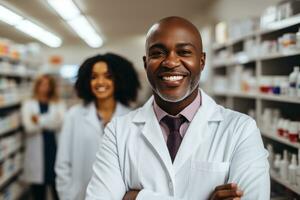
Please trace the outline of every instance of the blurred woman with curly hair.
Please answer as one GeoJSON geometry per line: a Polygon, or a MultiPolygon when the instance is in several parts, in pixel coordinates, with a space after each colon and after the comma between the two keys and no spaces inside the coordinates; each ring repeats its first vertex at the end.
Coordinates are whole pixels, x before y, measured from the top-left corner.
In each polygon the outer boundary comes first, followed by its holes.
{"type": "Polygon", "coordinates": [[[109,121],[115,116],[124,115],[130,111],[129,105],[136,100],[138,91],[140,84],[137,74],[132,63],[126,59],[116,54],[109,53],[102,55],[97,55],[86,60],[83,63],[79,68],[77,80],[75,84],[75,89],[79,97],[83,100],[82,104],[76,105],[69,110],[65,119],[59,143],[57,159],[55,169],[57,174],[56,181],[59,195],[61,200],[80,200],[84,199],[87,185],[92,175],[92,167],[103,133],[104,128],[109,121]]]}

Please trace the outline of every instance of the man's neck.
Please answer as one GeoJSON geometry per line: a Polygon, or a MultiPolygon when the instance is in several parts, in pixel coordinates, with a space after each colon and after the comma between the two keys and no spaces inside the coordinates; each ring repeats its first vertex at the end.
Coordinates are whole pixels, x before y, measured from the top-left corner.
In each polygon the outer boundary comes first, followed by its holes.
{"type": "Polygon", "coordinates": [[[156,102],[159,107],[169,114],[174,116],[181,112],[183,110],[194,101],[197,96],[199,90],[197,87],[190,95],[183,100],[178,102],[169,102],[164,100],[156,94],[154,93],[155,102],[156,102]]]}

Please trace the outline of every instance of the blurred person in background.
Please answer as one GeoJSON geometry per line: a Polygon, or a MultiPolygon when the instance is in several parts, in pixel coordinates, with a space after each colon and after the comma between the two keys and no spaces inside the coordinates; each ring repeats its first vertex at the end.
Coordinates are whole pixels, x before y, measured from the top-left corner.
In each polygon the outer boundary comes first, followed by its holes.
{"type": "Polygon", "coordinates": [[[124,115],[130,111],[129,104],[136,100],[138,89],[140,85],[137,74],[132,63],[120,56],[112,53],[108,53],[103,55],[97,55],[86,60],[82,64],[79,69],[76,83],[75,84],[75,89],[78,95],[83,101],[83,103],[72,107],[68,112],[65,119],[60,137],[56,164],[55,169],[57,174],[56,181],[57,190],[61,200],[83,200],[85,196],[86,187],[92,175],[92,166],[96,158],[96,153],[99,148],[99,144],[102,138],[106,124],[115,116],[124,115]]]}
{"type": "Polygon", "coordinates": [[[61,127],[65,111],[65,106],[63,102],[59,100],[55,79],[49,75],[44,74],[38,77],[35,81],[33,89],[33,97],[30,99],[23,102],[21,113],[22,117],[22,121],[26,134],[26,141],[24,165],[24,181],[31,183],[31,189],[34,200],[41,200],[46,199],[46,187],[50,186],[52,194],[55,200],[57,200],[58,196],[55,187],[55,176],[54,167],[56,156],[56,133],[58,133],[61,127]]]}

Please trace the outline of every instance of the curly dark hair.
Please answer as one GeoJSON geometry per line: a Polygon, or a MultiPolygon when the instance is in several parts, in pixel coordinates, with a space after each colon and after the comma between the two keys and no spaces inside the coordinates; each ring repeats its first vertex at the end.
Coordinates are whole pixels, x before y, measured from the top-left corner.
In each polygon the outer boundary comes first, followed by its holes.
{"type": "Polygon", "coordinates": [[[132,102],[136,100],[137,96],[138,89],[140,88],[140,84],[137,73],[134,68],[133,64],[128,60],[122,56],[111,53],[107,53],[105,54],[100,54],[89,58],[84,61],[80,67],[78,71],[77,79],[75,83],[75,89],[79,98],[83,99],[85,104],[87,104],[95,100],[96,98],[92,92],[90,84],[92,76],[93,67],[96,63],[100,62],[104,62],[107,64],[109,72],[112,74],[112,78],[114,82],[115,87],[114,96],[116,100],[127,106],[132,102]]]}

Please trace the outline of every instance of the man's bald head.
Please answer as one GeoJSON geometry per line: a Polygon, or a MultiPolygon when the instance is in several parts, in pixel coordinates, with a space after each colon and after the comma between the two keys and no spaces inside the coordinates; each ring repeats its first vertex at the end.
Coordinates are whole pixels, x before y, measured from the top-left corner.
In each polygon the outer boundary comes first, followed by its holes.
{"type": "Polygon", "coordinates": [[[157,35],[158,34],[164,34],[165,31],[172,29],[181,29],[190,32],[190,36],[191,34],[193,38],[194,37],[195,44],[193,45],[198,45],[200,51],[202,52],[202,39],[200,34],[196,26],[189,21],[183,18],[175,16],[170,17],[164,18],[159,21],[153,25],[152,26],[149,30],[147,34],[146,41],[146,51],[149,46],[149,40],[153,38],[153,36],[157,35]]]}

